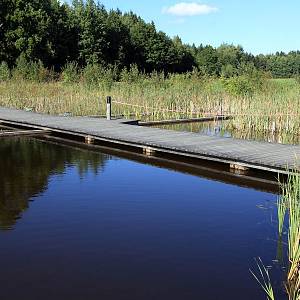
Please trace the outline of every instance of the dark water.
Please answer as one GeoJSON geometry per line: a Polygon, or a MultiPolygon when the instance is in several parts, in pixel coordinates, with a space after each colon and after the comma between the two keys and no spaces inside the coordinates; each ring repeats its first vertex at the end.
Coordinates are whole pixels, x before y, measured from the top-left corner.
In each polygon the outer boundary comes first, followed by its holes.
{"type": "Polygon", "coordinates": [[[300,144],[300,137],[292,134],[286,133],[279,134],[279,133],[266,132],[248,131],[244,131],[233,129],[230,125],[229,121],[211,121],[207,122],[200,122],[182,123],[176,124],[160,125],[156,127],[173,130],[182,131],[193,132],[211,136],[231,137],[236,138],[250,140],[262,141],[275,143],[288,144],[300,144]]]}
{"type": "Polygon", "coordinates": [[[121,299],[163,299],[265,299],[265,296],[250,273],[249,268],[255,269],[254,257],[261,257],[270,270],[275,285],[280,289],[280,264],[272,261],[276,258],[277,248],[275,195],[147,165],[99,153],[94,153],[27,139],[1,139],[0,144],[0,289],[1,299],[121,299]]]}

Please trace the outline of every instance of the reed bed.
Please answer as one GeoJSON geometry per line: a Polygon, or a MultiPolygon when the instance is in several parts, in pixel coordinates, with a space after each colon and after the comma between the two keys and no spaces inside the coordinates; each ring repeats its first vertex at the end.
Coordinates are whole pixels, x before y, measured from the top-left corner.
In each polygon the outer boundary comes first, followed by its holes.
{"type": "MultiPolygon", "coordinates": [[[[282,193],[277,202],[278,226],[278,238],[281,243],[284,238],[285,224],[287,227],[287,239],[286,243],[287,247],[287,257],[288,259],[285,277],[285,281],[283,285],[285,289],[288,300],[300,300],[300,173],[295,171],[288,176],[287,181],[281,184],[282,193]]],[[[257,274],[250,270],[254,277],[259,283],[266,294],[268,300],[276,300],[268,271],[264,266],[260,258],[257,262],[258,270],[257,274]]]]}
{"type": "Polygon", "coordinates": [[[285,285],[289,300],[300,300],[300,173],[295,173],[290,175],[287,182],[282,185],[282,191],[283,191],[280,205],[278,207],[278,213],[280,222],[279,223],[279,235],[280,233],[280,228],[282,220],[284,220],[285,213],[287,212],[288,218],[288,255],[289,263],[287,275],[287,279],[285,285]]]}
{"type": "Polygon", "coordinates": [[[62,82],[56,82],[40,83],[21,80],[11,80],[4,82],[0,82],[0,105],[22,109],[28,109],[39,112],[51,114],[61,114],[67,112],[77,115],[105,115],[105,97],[110,94],[113,99],[113,114],[146,120],[155,120],[177,118],[209,116],[220,114],[230,115],[235,118],[225,124],[227,129],[236,129],[242,132],[270,132],[274,134],[293,134],[298,135],[300,127],[300,86],[294,79],[280,80],[273,80],[269,79],[262,90],[257,90],[250,94],[238,95],[228,92],[222,83],[222,79],[210,78],[194,78],[174,75],[166,79],[156,78],[145,78],[135,82],[113,82],[109,84],[87,85],[81,82],[67,84],[62,82]]]}

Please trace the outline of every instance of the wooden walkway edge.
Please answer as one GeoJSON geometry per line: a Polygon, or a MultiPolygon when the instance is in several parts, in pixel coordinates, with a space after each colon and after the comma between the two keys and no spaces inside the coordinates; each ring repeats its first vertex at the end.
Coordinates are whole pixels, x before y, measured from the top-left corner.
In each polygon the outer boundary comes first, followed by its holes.
{"type": "Polygon", "coordinates": [[[15,131],[0,131],[0,138],[9,137],[26,136],[33,136],[49,134],[52,132],[49,130],[17,130],[15,131]]]}
{"type": "Polygon", "coordinates": [[[188,123],[199,122],[197,123],[203,122],[214,121],[223,120],[227,120],[231,118],[230,116],[223,116],[219,115],[219,116],[206,117],[198,118],[193,118],[177,119],[173,119],[154,121],[139,121],[138,124],[140,126],[151,126],[164,125],[177,124],[184,123],[188,123]]]}
{"type": "Polygon", "coordinates": [[[83,117],[66,117],[41,114],[6,108],[0,108],[0,123],[9,126],[15,126],[21,128],[44,130],[50,130],[52,134],[66,135],[81,138],[83,142],[88,138],[92,141],[108,143],[114,147],[125,146],[129,146],[135,151],[140,151],[147,155],[151,155],[158,153],[165,155],[171,155],[188,159],[197,159],[228,164],[228,169],[231,164],[231,166],[241,168],[247,168],[285,174],[290,170],[294,169],[299,167],[300,151],[300,145],[286,145],[229,138],[207,136],[195,133],[174,131],[150,127],[129,125],[138,123],[133,121],[117,120],[108,121],[104,119],[99,119],[83,117]]]}

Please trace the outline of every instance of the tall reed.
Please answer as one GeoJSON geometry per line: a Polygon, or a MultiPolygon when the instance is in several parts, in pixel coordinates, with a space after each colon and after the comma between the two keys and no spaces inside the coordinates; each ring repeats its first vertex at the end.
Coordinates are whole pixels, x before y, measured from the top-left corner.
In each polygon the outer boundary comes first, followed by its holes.
{"type": "Polygon", "coordinates": [[[235,117],[227,122],[224,129],[233,129],[243,132],[266,132],[277,135],[292,134],[298,134],[300,129],[300,86],[294,79],[280,80],[267,79],[263,89],[254,91],[250,94],[245,93],[238,95],[227,90],[222,79],[205,77],[193,73],[178,75],[171,75],[167,78],[160,74],[137,74],[137,70],[132,69],[132,74],[124,71],[120,80],[116,81],[112,71],[98,70],[102,80],[93,77],[94,69],[91,68],[77,74],[78,78],[71,83],[59,81],[43,82],[37,82],[19,79],[4,80],[0,82],[0,105],[19,108],[32,107],[34,111],[55,114],[70,112],[74,115],[98,115],[105,114],[105,97],[110,94],[113,99],[113,113],[144,119],[161,119],[204,116],[208,115],[225,114],[235,117]]]}
{"type": "MultiPolygon", "coordinates": [[[[294,172],[288,176],[287,181],[281,184],[282,193],[277,202],[278,222],[278,229],[279,239],[282,239],[285,216],[287,215],[288,234],[287,249],[288,264],[287,269],[286,280],[284,284],[287,296],[289,300],[300,300],[300,173],[294,172]]],[[[257,262],[259,273],[257,275],[250,271],[262,287],[266,294],[269,300],[274,300],[275,298],[268,271],[264,266],[261,260],[257,262]]]]}
{"type": "Polygon", "coordinates": [[[282,197],[285,204],[287,208],[288,214],[288,251],[289,265],[286,284],[285,284],[288,295],[290,300],[300,300],[300,173],[294,173],[289,176],[287,183],[283,184],[283,190],[282,197]]]}

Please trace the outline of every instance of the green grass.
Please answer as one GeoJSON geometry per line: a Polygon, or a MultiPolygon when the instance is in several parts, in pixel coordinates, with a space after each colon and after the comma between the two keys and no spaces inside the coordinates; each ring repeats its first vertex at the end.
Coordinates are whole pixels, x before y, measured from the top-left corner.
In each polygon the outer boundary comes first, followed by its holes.
{"type": "Polygon", "coordinates": [[[32,107],[34,111],[53,114],[70,112],[74,115],[105,115],[105,99],[107,95],[111,95],[113,99],[113,113],[126,115],[144,119],[162,119],[186,117],[192,117],[221,114],[221,108],[224,114],[235,116],[230,122],[226,122],[226,127],[243,132],[266,132],[278,134],[299,134],[300,124],[300,86],[294,79],[273,79],[265,80],[263,87],[251,93],[237,95],[229,90],[224,84],[224,79],[218,79],[202,77],[181,75],[174,75],[164,80],[161,76],[143,77],[139,80],[132,82],[114,82],[107,84],[88,85],[81,82],[67,84],[62,82],[39,83],[19,80],[12,80],[0,83],[0,105],[22,109],[32,107]]]}
{"type": "Polygon", "coordinates": [[[256,275],[251,269],[250,271],[251,273],[257,281],[265,293],[267,297],[267,300],[275,300],[275,298],[272,286],[271,281],[268,270],[266,268],[263,264],[262,260],[260,258],[255,262],[257,263],[258,271],[258,275],[256,275]]]}

